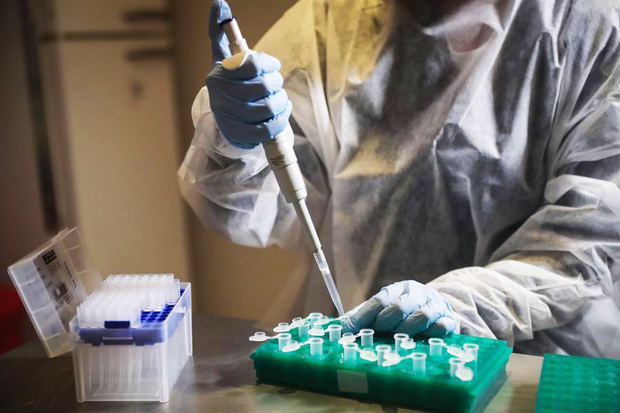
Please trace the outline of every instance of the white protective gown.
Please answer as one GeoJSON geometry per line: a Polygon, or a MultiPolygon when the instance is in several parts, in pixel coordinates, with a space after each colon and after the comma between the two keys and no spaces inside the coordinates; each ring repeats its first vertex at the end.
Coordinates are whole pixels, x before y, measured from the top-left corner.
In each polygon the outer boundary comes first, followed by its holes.
{"type": "MultiPolygon", "coordinates": [[[[555,352],[620,358],[620,93],[619,2],[615,0],[571,1],[567,0],[463,1],[459,9],[438,12],[418,1],[300,0],[272,27],[255,48],[280,58],[286,88],[294,107],[291,122],[295,135],[295,149],[308,184],[310,209],[320,232],[346,308],[351,308],[385,285],[408,278],[428,283],[442,293],[459,315],[461,333],[505,339],[520,351],[537,354],[555,352]]],[[[251,246],[304,245],[293,208],[284,202],[261,147],[248,151],[231,147],[219,133],[209,106],[207,89],[200,90],[192,109],[196,133],[179,172],[182,193],[205,224],[237,243],[251,246]]],[[[279,308],[279,320],[302,310],[329,311],[329,300],[320,276],[309,266],[303,286],[296,292],[284,288],[280,295],[299,294],[298,308],[279,308]]]]}

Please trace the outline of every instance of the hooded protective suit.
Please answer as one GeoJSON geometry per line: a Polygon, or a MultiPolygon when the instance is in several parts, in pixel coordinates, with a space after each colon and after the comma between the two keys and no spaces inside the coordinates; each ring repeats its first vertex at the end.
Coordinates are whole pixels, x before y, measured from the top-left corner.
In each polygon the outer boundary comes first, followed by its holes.
{"type": "MultiPolygon", "coordinates": [[[[437,12],[423,2],[360,0],[302,0],[292,7],[254,48],[281,58],[285,87],[293,104],[292,124],[295,132],[295,149],[307,181],[311,213],[320,226],[321,240],[331,249],[330,260],[346,309],[354,306],[385,285],[406,278],[428,283],[447,299],[460,318],[461,333],[505,339],[518,350],[531,353],[556,352],[620,358],[620,92],[619,3],[612,0],[463,1],[459,7],[437,12]]],[[[182,192],[204,223],[237,243],[253,246],[302,244],[294,210],[285,203],[260,147],[248,151],[231,146],[218,132],[204,87],[197,96],[192,111],[196,132],[179,174],[182,192]]],[[[306,294],[306,309],[327,310],[329,302],[319,275],[313,274],[300,294],[306,294]]]]}

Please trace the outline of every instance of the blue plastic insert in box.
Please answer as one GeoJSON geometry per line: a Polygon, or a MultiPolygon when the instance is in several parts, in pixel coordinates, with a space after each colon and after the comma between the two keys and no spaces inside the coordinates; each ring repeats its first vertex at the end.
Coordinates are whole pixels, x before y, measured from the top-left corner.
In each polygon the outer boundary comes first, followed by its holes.
{"type": "Polygon", "coordinates": [[[125,320],[105,321],[104,328],[79,328],[79,335],[82,341],[96,346],[103,345],[150,345],[163,342],[173,334],[184,315],[184,311],[173,311],[178,303],[182,299],[186,289],[181,289],[179,298],[175,304],[166,305],[162,311],[141,311],[140,324],[138,327],[131,327],[130,322],[125,320]]]}

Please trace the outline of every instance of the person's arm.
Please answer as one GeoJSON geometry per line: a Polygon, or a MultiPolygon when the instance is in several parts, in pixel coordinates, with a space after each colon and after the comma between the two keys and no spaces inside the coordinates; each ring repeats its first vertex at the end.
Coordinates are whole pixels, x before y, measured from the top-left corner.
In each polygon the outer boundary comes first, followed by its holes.
{"type": "Polygon", "coordinates": [[[491,257],[492,263],[483,268],[475,267],[457,270],[428,283],[445,296],[459,316],[463,333],[484,336],[495,336],[512,342],[531,339],[536,331],[560,326],[579,316],[579,311],[588,301],[611,295],[614,283],[620,279],[620,39],[617,11],[609,10],[608,14],[592,15],[576,12],[569,16],[561,41],[565,44],[565,66],[555,123],[555,129],[548,150],[550,176],[545,189],[543,204],[491,257]]]}
{"type": "Polygon", "coordinates": [[[532,215],[494,252],[488,266],[456,269],[422,286],[405,281],[389,286],[350,313],[344,328],[353,331],[368,325],[416,334],[442,335],[455,329],[453,319],[460,323],[460,333],[505,339],[512,345],[515,341],[532,339],[534,332],[561,326],[578,316],[582,307],[589,301],[610,296],[615,282],[620,280],[620,42],[617,10],[596,15],[578,11],[569,17],[557,44],[564,45],[561,68],[563,74],[553,133],[546,154],[549,174],[541,207],[532,215]]]}
{"type": "MultiPolygon", "coordinates": [[[[262,147],[253,141],[254,137],[243,134],[239,140],[228,130],[225,138],[214,114],[214,109],[207,88],[202,88],[195,100],[192,109],[192,116],[195,128],[193,141],[178,172],[179,182],[182,194],[206,227],[213,229],[237,244],[260,247],[276,244],[287,247],[298,245],[301,236],[294,211],[281,195],[276,180],[267,163],[262,147]]],[[[284,85],[293,103],[293,113],[291,121],[295,135],[295,149],[308,190],[308,205],[315,220],[319,225],[329,196],[329,187],[322,158],[320,130],[312,118],[307,116],[305,110],[309,107],[322,105],[321,80],[316,67],[308,62],[317,62],[320,54],[316,40],[314,49],[306,46],[305,56],[291,56],[289,52],[297,47],[296,43],[306,41],[308,36],[317,37],[313,13],[306,12],[314,7],[311,1],[302,1],[293,6],[270,30],[254,49],[268,52],[283,60],[284,85]],[[304,78],[312,79],[314,87],[305,86],[304,78]],[[290,33],[294,26],[296,31],[295,36],[290,33]]],[[[230,102],[235,103],[234,99],[225,100],[223,95],[221,110],[226,111],[230,102]]],[[[221,76],[214,80],[223,82],[229,80],[221,76]]],[[[229,110],[234,116],[234,108],[229,110]]]]}

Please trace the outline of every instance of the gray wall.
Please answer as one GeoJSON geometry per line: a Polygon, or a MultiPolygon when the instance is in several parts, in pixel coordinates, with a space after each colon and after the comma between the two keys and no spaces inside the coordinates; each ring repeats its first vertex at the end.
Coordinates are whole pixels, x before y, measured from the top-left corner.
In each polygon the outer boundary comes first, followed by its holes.
{"type": "Polygon", "coordinates": [[[38,175],[33,128],[31,116],[20,21],[17,4],[18,0],[0,1],[0,48],[3,57],[0,72],[0,123],[0,141],[2,146],[0,152],[0,241],[0,282],[9,283],[6,268],[11,264],[42,243],[51,235],[45,230],[44,225],[38,175]]]}

